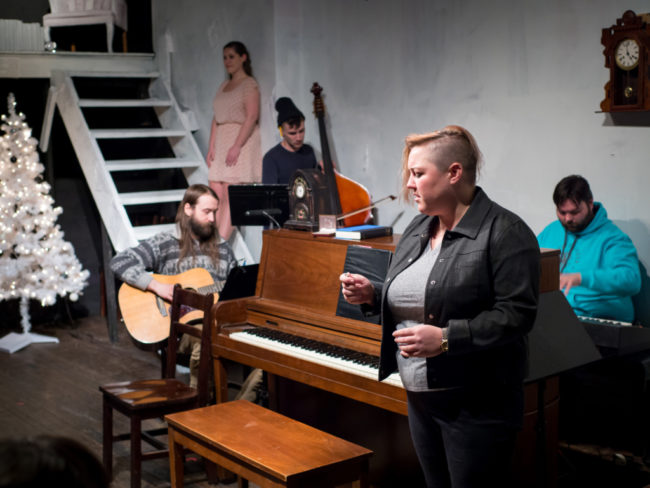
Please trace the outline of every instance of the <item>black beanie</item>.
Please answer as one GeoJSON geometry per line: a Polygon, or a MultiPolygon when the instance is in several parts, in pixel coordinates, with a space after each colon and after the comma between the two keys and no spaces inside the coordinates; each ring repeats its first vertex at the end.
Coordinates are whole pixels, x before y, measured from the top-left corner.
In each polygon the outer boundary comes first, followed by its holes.
{"type": "Polygon", "coordinates": [[[275,104],[275,108],[278,112],[277,121],[278,128],[285,122],[291,119],[304,119],[303,113],[296,107],[291,99],[287,97],[280,97],[275,104]]]}

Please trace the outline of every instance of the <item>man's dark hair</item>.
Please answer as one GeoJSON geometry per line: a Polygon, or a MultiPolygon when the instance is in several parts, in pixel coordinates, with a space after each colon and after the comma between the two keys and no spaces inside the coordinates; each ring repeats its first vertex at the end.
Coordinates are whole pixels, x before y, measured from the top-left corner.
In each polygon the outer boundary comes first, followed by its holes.
{"type": "Polygon", "coordinates": [[[280,97],[275,104],[275,108],[278,112],[277,121],[277,126],[280,127],[285,122],[289,124],[289,127],[293,128],[299,126],[304,119],[304,114],[298,109],[290,98],[286,97],[280,97]]]}
{"type": "Polygon", "coordinates": [[[300,126],[303,121],[304,121],[304,117],[295,117],[288,119],[282,123],[286,123],[288,127],[294,129],[300,126]]]}
{"type": "Polygon", "coordinates": [[[553,195],[553,200],[556,206],[560,206],[565,200],[570,200],[578,206],[582,201],[588,203],[593,201],[593,196],[588,183],[586,179],[578,175],[571,175],[562,179],[556,186],[553,195]]]}

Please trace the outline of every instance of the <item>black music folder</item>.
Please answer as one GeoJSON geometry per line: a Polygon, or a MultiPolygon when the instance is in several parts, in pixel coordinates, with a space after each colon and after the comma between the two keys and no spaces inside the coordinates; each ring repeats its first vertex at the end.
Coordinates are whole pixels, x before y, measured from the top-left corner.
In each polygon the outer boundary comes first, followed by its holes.
{"type": "Polygon", "coordinates": [[[529,335],[529,371],[525,382],[537,381],[584,365],[599,360],[602,356],[572,309],[562,291],[557,290],[540,294],[536,321],[529,335]]]}
{"type": "MultiPolygon", "coordinates": [[[[392,255],[390,251],[381,249],[377,249],[365,246],[350,245],[348,247],[344,267],[342,272],[349,272],[364,275],[377,286],[382,286],[386,276],[392,255]]],[[[380,315],[365,316],[361,311],[360,305],[352,305],[345,301],[340,289],[336,315],[363,321],[379,324],[380,319],[380,315]]]]}
{"type": "Polygon", "coordinates": [[[259,264],[253,264],[249,265],[237,266],[231,270],[219,295],[219,301],[248,297],[255,295],[259,264]]]}

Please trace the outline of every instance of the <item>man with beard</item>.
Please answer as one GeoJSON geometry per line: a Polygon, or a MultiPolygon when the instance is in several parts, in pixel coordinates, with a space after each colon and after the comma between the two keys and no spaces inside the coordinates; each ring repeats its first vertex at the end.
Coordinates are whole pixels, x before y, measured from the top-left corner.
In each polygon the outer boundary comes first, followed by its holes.
{"type": "Polygon", "coordinates": [[[281,97],[276,102],[275,107],[278,112],[277,120],[278,128],[282,137],[282,141],[268,151],[263,158],[263,172],[262,181],[266,184],[287,184],[295,171],[299,169],[309,169],[318,167],[313,148],[309,144],[304,144],[305,130],[305,117],[289,97],[281,97]]]}
{"type": "Polygon", "coordinates": [[[560,286],[577,315],[603,318],[627,322],[634,321],[634,310],[631,297],[639,292],[641,285],[640,266],[635,248],[630,238],[609,219],[603,204],[594,201],[588,182],[582,176],[572,175],[564,178],[557,184],[553,196],[558,220],[548,225],[537,237],[541,248],[560,249],[560,286]]]}
{"type": "MultiPolygon", "coordinates": [[[[111,268],[119,279],[139,289],[151,291],[165,300],[172,302],[174,285],[161,283],[153,278],[149,272],[166,275],[175,275],[194,268],[204,268],[210,273],[216,285],[217,291],[221,290],[231,269],[236,266],[236,260],[230,244],[220,237],[215,222],[215,215],[219,202],[215,193],[208,185],[194,184],[187,189],[177,211],[175,233],[162,232],[148,239],[142,241],[136,246],[118,253],[111,261],[111,268]]],[[[190,386],[197,387],[200,340],[187,335],[182,338],[179,351],[184,352],[191,352],[190,365],[190,386]]]]}

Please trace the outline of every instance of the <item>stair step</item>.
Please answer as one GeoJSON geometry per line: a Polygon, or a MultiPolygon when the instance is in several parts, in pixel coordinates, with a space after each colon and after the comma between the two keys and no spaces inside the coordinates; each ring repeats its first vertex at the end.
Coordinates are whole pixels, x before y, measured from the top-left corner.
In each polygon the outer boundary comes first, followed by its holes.
{"type": "Polygon", "coordinates": [[[167,107],[171,106],[171,101],[155,98],[149,98],[145,99],[79,99],[79,107],[106,107],[110,108],[129,107],[167,107]]]}
{"type": "Polygon", "coordinates": [[[175,230],[175,224],[160,224],[162,225],[139,226],[133,227],[133,230],[138,241],[151,237],[158,233],[163,232],[169,232],[173,233],[175,230]]]}
{"type": "Polygon", "coordinates": [[[155,128],[148,128],[146,129],[96,129],[90,130],[91,135],[97,139],[126,139],[130,138],[175,137],[182,137],[186,135],[186,131],[182,130],[155,128]]]}
{"type": "Polygon", "coordinates": [[[101,71],[90,72],[78,71],[69,71],[65,74],[73,78],[77,77],[82,78],[109,78],[113,79],[128,78],[146,78],[155,79],[159,77],[160,73],[156,71],[150,72],[123,72],[101,71]]]}
{"type": "Polygon", "coordinates": [[[201,160],[176,158],[150,158],[148,159],[131,159],[111,160],[107,161],[105,166],[108,171],[127,171],[144,170],[167,169],[195,167],[205,163],[201,160]]]}
{"type": "Polygon", "coordinates": [[[123,205],[137,205],[155,203],[180,202],[184,195],[186,189],[177,189],[173,190],[164,190],[139,192],[121,193],[119,194],[120,200],[123,205]]]}

